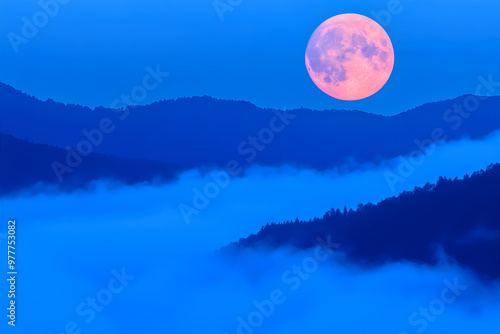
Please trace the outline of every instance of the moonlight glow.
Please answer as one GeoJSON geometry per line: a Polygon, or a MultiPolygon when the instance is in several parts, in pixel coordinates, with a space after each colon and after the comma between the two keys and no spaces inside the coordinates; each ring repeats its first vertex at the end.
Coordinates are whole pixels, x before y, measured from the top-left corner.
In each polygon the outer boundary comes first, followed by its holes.
{"type": "Polygon", "coordinates": [[[311,78],[322,91],[335,98],[343,100],[357,100],[365,98],[374,94],[382,88],[389,78],[394,65],[394,54],[393,47],[388,35],[378,23],[364,16],[356,14],[343,14],[332,17],[321,24],[313,33],[308,44],[305,57],[306,67],[311,78]]]}

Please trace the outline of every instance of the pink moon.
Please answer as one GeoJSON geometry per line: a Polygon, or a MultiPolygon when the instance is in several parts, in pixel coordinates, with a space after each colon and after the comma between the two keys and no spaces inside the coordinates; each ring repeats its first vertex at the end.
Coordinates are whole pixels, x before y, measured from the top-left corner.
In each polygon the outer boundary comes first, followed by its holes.
{"type": "Polygon", "coordinates": [[[394,51],[390,38],[382,27],[372,19],[358,14],[343,14],[332,17],[321,24],[313,33],[308,43],[305,56],[306,68],[313,82],[325,93],[337,99],[350,101],[363,99],[376,93],[383,87],[390,77],[394,64],[394,51]]]}

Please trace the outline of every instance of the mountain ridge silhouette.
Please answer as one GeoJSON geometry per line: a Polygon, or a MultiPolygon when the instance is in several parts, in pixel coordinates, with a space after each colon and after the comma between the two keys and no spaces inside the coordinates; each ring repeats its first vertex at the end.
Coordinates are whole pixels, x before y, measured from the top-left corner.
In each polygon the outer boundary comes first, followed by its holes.
{"type": "Polygon", "coordinates": [[[426,104],[393,116],[385,116],[358,111],[313,111],[305,108],[286,111],[259,108],[249,102],[221,100],[205,96],[161,101],[144,106],[115,109],[99,107],[93,109],[73,104],[66,105],[52,100],[42,101],[4,84],[0,84],[0,133],[33,142],[61,148],[76,147],[83,141],[90,141],[83,131],[91,132],[99,128],[102,120],[109,120],[113,131],[103,135],[99,145],[92,145],[92,152],[119,158],[155,161],[176,167],[181,171],[202,167],[225,168],[229,161],[236,160],[245,168],[253,165],[272,166],[289,165],[320,170],[338,167],[347,163],[354,166],[366,163],[377,164],[389,159],[413,153],[423,154],[428,145],[436,142],[433,131],[441,128],[445,143],[465,138],[476,139],[483,138],[500,128],[500,97],[487,97],[481,100],[478,109],[465,118],[453,112],[446,121],[445,114],[457,104],[463,103],[470,95],[465,95],[459,98],[426,104]],[[279,126],[283,125],[282,131],[272,133],[273,138],[259,149],[250,142],[250,137],[259,138],[280,112],[295,116],[284,125],[278,118],[279,126]]]}
{"type": "Polygon", "coordinates": [[[441,176],[436,183],[431,183],[383,200],[376,204],[368,203],[359,204],[357,210],[349,209],[331,208],[323,217],[304,220],[287,221],[279,223],[271,222],[262,227],[260,231],[222,248],[222,251],[234,252],[248,248],[271,250],[286,247],[304,250],[316,247],[316,237],[331,236],[332,242],[340,244],[338,251],[345,255],[347,260],[362,266],[372,267],[382,265],[387,261],[394,262],[408,261],[421,264],[436,265],[443,259],[436,255],[444,252],[451,262],[457,261],[461,265],[470,269],[487,280],[500,278],[500,164],[491,164],[484,170],[477,171],[460,179],[449,179],[441,176]]]}

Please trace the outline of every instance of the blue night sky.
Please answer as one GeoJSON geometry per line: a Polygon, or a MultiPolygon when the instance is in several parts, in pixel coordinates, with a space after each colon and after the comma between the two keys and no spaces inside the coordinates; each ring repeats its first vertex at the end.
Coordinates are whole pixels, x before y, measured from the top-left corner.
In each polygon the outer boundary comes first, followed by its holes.
{"type": "Polygon", "coordinates": [[[0,11],[11,13],[3,17],[0,29],[2,66],[0,74],[0,81],[44,100],[48,98],[67,103],[76,103],[93,107],[98,105],[109,106],[113,100],[142,82],[147,66],[155,67],[158,63],[161,70],[170,74],[158,88],[150,92],[140,105],[160,100],[187,96],[208,95],[225,99],[247,100],[261,107],[290,108],[303,107],[315,109],[355,109],[389,115],[429,102],[452,98],[475,91],[480,76],[500,81],[500,2],[481,0],[401,1],[388,23],[387,17],[377,18],[391,38],[395,51],[395,65],[391,78],[380,92],[364,100],[353,102],[335,100],[319,90],[310,79],[304,65],[304,54],[309,37],[317,26],[334,15],[345,13],[357,13],[376,19],[377,14],[393,5],[394,0],[306,0],[282,1],[256,0],[221,0],[225,3],[237,4],[220,19],[212,0],[123,0],[118,3],[93,0],[79,1],[73,0],[59,6],[57,11],[39,31],[15,52],[8,37],[9,32],[22,36],[23,16],[31,22],[41,8],[37,1],[3,0],[0,5],[0,11]]]}

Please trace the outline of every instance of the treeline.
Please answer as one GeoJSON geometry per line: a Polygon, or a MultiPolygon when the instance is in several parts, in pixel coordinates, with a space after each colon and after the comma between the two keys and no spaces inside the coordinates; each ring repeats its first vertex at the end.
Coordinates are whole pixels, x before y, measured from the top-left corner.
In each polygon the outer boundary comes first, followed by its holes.
{"type": "Polygon", "coordinates": [[[390,261],[406,260],[421,263],[435,264],[438,260],[436,254],[442,250],[461,264],[474,270],[485,277],[500,277],[500,164],[493,164],[484,169],[462,179],[449,179],[441,176],[435,185],[428,183],[423,187],[418,187],[411,191],[404,192],[398,196],[388,198],[377,204],[359,204],[357,209],[331,209],[323,217],[302,221],[298,220],[266,224],[259,232],[230,245],[228,249],[247,247],[265,247],[276,248],[286,246],[305,249],[315,246],[317,236],[331,235],[334,242],[342,244],[339,249],[351,260],[363,265],[375,265],[390,261]]]}

